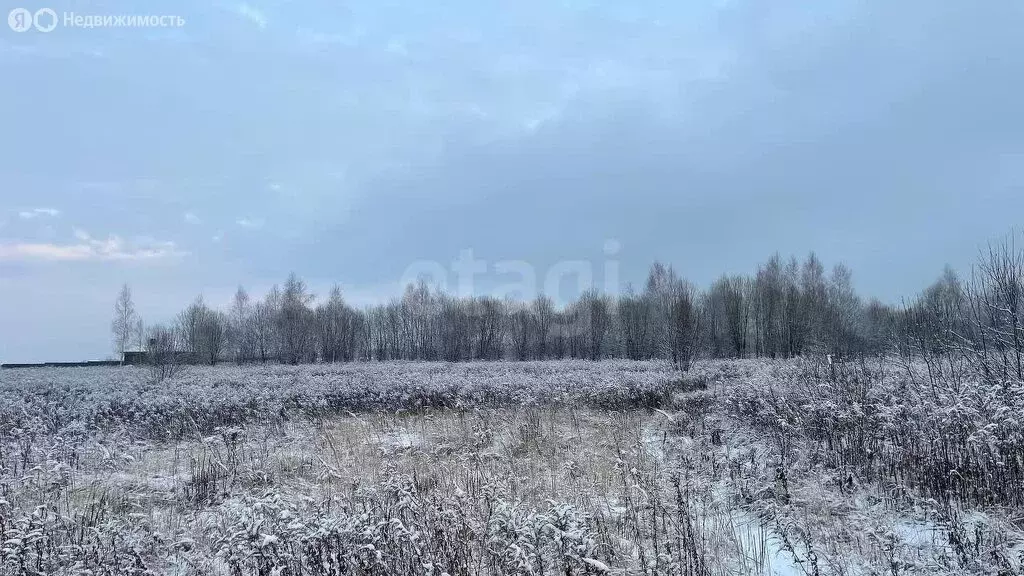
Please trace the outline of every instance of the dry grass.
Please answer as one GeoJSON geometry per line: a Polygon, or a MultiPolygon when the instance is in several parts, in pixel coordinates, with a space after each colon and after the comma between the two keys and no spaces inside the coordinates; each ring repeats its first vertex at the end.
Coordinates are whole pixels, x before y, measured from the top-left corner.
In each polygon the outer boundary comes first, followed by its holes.
{"type": "MultiPolygon", "coordinates": [[[[441,410],[353,415],[306,423],[228,428],[204,439],[163,444],[132,442],[118,434],[98,434],[79,448],[75,470],[67,470],[68,484],[57,488],[52,470],[39,470],[42,488],[27,480],[14,487],[16,509],[27,516],[40,505],[71,522],[50,521],[43,552],[24,550],[22,555],[43,571],[84,561],[79,552],[65,548],[62,556],[45,550],[71,546],[78,528],[116,529],[123,549],[150,551],[126,561],[160,573],[317,573],[308,546],[314,535],[354,519],[363,532],[351,531],[336,541],[339,567],[358,573],[393,573],[398,568],[416,573],[600,573],[604,568],[657,570],[661,573],[707,573],[703,540],[692,531],[687,510],[680,510],[665,463],[669,419],[656,412],[635,410],[619,412],[533,407],[461,411],[441,410]],[[302,519],[304,526],[291,532],[252,511],[267,507],[302,519]],[[362,558],[347,547],[358,542],[360,547],[391,548],[389,556],[362,558]],[[407,535],[380,532],[380,525],[398,519],[407,535]],[[290,548],[271,553],[264,541],[290,548]],[[229,536],[248,532],[243,546],[229,536]],[[402,537],[415,540],[419,549],[401,544],[402,537]],[[95,517],[84,517],[82,510],[98,510],[95,517]]],[[[112,543],[107,548],[101,538],[95,551],[111,557],[86,559],[82,567],[128,569],[112,543]]],[[[48,457],[42,450],[34,452],[32,460],[48,457]]]]}
{"type": "MultiPolygon", "coordinates": [[[[828,434],[856,434],[857,428],[818,430],[827,403],[837,401],[835,383],[823,390],[787,380],[800,371],[791,364],[723,362],[703,365],[651,408],[643,398],[619,409],[560,401],[468,407],[430,407],[327,412],[302,408],[238,425],[233,417],[210,433],[157,440],[130,424],[91,431],[71,422],[55,430],[45,423],[4,432],[0,462],[0,530],[4,531],[3,574],[420,574],[424,575],[575,574],[755,575],[1020,573],[1020,519],[1013,508],[980,507],[954,493],[944,502],[928,501],[926,488],[901,484],[890,475],[864,474],[866,462],[856,450],[829,451],[828,434]],[[793,411],[808,402],[821,402],[795,417],[793,411]]],[[[172,414],[214,414],[215,408],[201,406],[172,414]]],[[[574,377],[584,382],[580,366],[572,365],[574,377]]],[[[584,395],[570,389],[553,398],[584,395]]],[[[152,422],[165,417],[151,409],[152,422]]],[[[536,363],[527,370],[550,370],[536,363]]],[[[903,479],[918,473],[903,469],[903,479]]],[[[23,421],[45,422],[40,415],[23,421]]]]}

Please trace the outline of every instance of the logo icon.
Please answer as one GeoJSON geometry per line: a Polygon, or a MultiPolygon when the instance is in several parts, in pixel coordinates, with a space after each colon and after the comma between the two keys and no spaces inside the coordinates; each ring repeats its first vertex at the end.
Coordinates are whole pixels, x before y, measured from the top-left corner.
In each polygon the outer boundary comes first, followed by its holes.
{"type": "Polygon", "coordinates": [[[47,8],[43,8],[35,12],[33,19],[36,30],[43,32],[49,32],[55,29],[57,25],[57,14],[53,9],[47,8]]]}
{"type": "Polygon", "coordinates": [[[33,26],[34,19],[32,13],[28,10],[24,8],[15,8],[9,12],[8,23],[11,29],[17,32],[24,32],[33,26]]]}

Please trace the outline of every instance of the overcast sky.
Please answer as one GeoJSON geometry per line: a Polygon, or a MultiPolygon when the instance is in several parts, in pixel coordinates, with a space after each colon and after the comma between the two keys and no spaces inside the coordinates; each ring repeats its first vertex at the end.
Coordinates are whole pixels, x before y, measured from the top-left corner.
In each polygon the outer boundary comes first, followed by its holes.
{"type": "Polygon", "coordinates": [[[110,356],[109,324],[119,284],[127,281],[147,322],[165,321],[200,292],[215,305],[225,305],[239,282],[259,294],[295,270],[321,295],[336,280],[356,305],[392,297],[409,267],[425,259],[447,267],[467,248],[488,270],[473,287],[484,293],[509,280],[496,263],[513,259],[530,265],[540,280],[561,261],[592,262],[597,280],[617,265],[621,283],[641,284],[651,261],[662,260],[702,286],[723,273],[750,272],[775,251],[802,256],[814,249],[826,263],[847,262],[860,292],[896,303],[936,278],[945,263],[966,271],[981,245],[1022,223],[1024,200],[1024,3],[1013,0],[975,2],[818,0],[617,1],[559,0],[400,2],[386,0],[98,2],[34,1],[24,6],[87,15],[152,14],[182,16],[182,28],[13,30],[0,25],[0,329],[0,361],[76,360],[110,356]]]}

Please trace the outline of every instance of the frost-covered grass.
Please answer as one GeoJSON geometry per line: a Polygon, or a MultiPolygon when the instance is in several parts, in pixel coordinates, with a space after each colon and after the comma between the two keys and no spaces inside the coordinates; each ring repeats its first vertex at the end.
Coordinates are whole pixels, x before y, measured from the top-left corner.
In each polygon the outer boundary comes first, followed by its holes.
{"type": "Polygon", "coordinates": [[[665,402],[678,377],[665,362],[613,362],[559,361],[555,362],[478,362],[458,364],[403,362],[286,366],[245,366],[189,367],[172,379],[156,382],[146,368],[60,368],[7,370],[0,372],[0,426],[4,429],[27,429],[50,432],[106,430],[129,427],[134,435],[155,439],[170,439],[210,433],[217,427],[325,417],[352,412],[433,408],[465,408],[540,404],[586,406],[609,409],[658,406],[665,402]]]}
{"type": "Polygon", "coordinates": [[[1024,439],[1021,422],[1024,392],[1020,382],[987,383],[981,378],[928,378],[925,367],[877,359],[872,362],[841,364],[809,361],[736,363],[731,365],[704,365],[703,379],[718,385],[715,404],[734,484],[749,508],[772,523],[809,573],[868,574],[883,571],[890,574],[1020,574],[1024,563],[1024,473],[1024,439]]]}
{"type": "Polygon", "coordinates": [[[1021,444],[1014,424],[1019,388],[938,387],[896,364],[832,366],[806,361],[726,361],[701,363],[684,377],[662,362],[560,362],[437,364],[418,363],[194,368],[158,385],[137,369],[53,369],[0,371],[0,529],[4,534],[1,574],[417,574],[422,575],[573,574],[1021,574],[1021,504],[1011,485],[1021,444]],[[976,487],[950,475],[986,479],[976,487]]]}
{"type": "Polygon", "coordinates": [[[381,412],[331,418],[317,423],[294,422],[224,429],[209,437],[163,443],[140,442],[120,433],[97,433],[76,447],[74,465],[54,460],[52,448],[43,442],[31,450],[26,475],[4,479],[12,489],[3,505],[6,568],[56,573],[71,572],[217,574],[597,574],[609,567],[645,567],[665,573],[703,573],[703,543],[688,529],[694,520],[669,497],[671,485],[651,432],[665,421],[664,415],[634,410],[615,412],[548,407],[526,407],[467,410],[432,409],[406,413],[381,412]]]}

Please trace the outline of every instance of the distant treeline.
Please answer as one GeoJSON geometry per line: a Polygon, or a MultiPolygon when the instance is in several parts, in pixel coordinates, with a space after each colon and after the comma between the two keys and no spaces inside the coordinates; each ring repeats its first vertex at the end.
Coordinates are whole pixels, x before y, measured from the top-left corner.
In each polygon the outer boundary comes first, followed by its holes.
{"type": "Polygon", "coordinates": [[[6,369],[23,368],[60,367],[83,367],[106,366],[116,366],[122,363],[120,361],[112,360],[102,360],[100,361],[61,362],[25,363],[10,363],[0,364],[0,368],[6,369]]]}
{"type": "MultiPolygon", "coordinates": [[[[348,304],[337,286],[319,302],[295,274],[257,301],[240,286],[228,310],[214,310],[200,296],[170,324],[152,327],[142,339],[153,358],[188,358],[195,362],[345,362],[359,360],[522,360],[572,358],[668,359],[686,369],[695,358],[793,357],[810,353],[829,354],[836,358],[893,353],[922,355],[944,346],[988,347],[1019,372],[1024,341],[1020,315],[1024,285],[1020,254],[1009,243],[994,247],[980,262],[973,277],[965,281],[949,270],[911,302],[896,307],[859,296],[852,287],[852,272],[841,263],[829,271],[813,253],[802,261],[774,255],[751,275],[723,276],[704,290],[696,287],[662,264],[653,264],[643,290],[612,296],[589,290],[567,306],[558,307],[545,295],[526,303],[487,296],[459,298],[434,289],[423,282],[408,286],[402,297],[360,310],[348,304]]],[[[142,324],[123,312],[130,307],[130,292],[124,290],[119,301],[115,332],[133,338],[124,328],[142,324]]]]}

